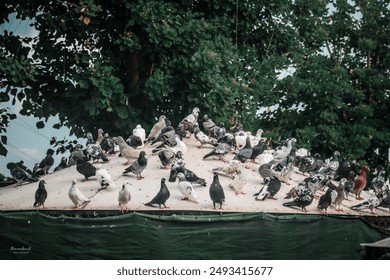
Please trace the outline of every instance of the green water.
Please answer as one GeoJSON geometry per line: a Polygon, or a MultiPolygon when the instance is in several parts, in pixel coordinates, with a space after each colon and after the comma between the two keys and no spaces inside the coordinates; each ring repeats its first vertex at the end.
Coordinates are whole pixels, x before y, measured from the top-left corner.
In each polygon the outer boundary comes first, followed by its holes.
{"type": "Polygon", "coordinates": [[[7,259],[120,259],[124,260],[131,259],[145,260],[162,259],[257,259],[280,260],[290,259],[297,260],[316,259],[314,260],[362,259],[360,243],[372,242],[388,237],[362,222],[359,218],[345,218],[311,215],[294,215],[276,216],[262,213],[250,214],[197,215],[193,214],[163,216],[135,213],[102,217],[75,217],[34,211],[26,212],[0,213],[0,259],[7,259]]]}

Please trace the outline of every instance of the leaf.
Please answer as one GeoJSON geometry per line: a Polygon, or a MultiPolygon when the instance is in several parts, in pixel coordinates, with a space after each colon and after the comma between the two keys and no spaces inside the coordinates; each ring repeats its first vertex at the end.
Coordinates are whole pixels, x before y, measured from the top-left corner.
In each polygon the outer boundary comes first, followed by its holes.
{"type": "Polygon", "coordinates": [[[36,127],[39,129],[41,129],[45,127],[45,125],[43,121],[40,121],[36,123],[36,127]]]}
{"type": "Polygon", "coordinates": [[[5,145],[7,145],[7,136],[3,135],[1,137],[1,142],[5,145]]]}
{"type": "Polygon", "coordinates": [[[3,157],[7,156],[7,151],[8,153],[7,149],[3,146],[4,145],[0,143],[0,156],[5,156],[3,157]]]}
{"type": "Polygon", "coordinates": [[[90,23],[90,18],[88,17],[84,17],[83,20],[84,24],[89,25],[90,23]]]}

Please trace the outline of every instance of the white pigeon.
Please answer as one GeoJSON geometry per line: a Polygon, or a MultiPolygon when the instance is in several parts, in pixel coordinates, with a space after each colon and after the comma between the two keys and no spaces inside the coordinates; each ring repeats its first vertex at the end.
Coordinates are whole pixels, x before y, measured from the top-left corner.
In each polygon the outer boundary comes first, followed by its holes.
{"type": "Polygon", "coordinates": [[[296,139],[294,138],[292,138],[287,141],[287,145],[285,146],[281,146],[276,149],[272,155],[275,162],[278,163],[282,162],[290,153],[292,149],[293,145],[296,141],[296,139]]]}
{"type": "Polygon", "coordinates": [[[259,164],[260,166],[267,163],[271,162],[273,159],[273,154],[272,156],[273,150],[264,150],[259,156],[259,164]]]}
{"type": "Polygon", "coordinates": [[[242,167],[242,163],[238,160],[233,159],[231,160],[223,166],[219,166],[211,170],[214,172],[220,171],[224,173],[223,175],[233,178],[234,174],[242,167]]]}
{"type": "Polygon", "coordinates": [[[112,189],[117,186],[116,185],[112,179],[110,175],[106,169],[105,169],[100,165],[98,165],[97,168],[95,176],[97,180],[101,186],[101,189],[112,189]]]}
{"type": "Polygon", "coordinates": [[[129,181],[126,181],[122,186],[122,187],[119,192],[118,199],[119,204],[120,208],[120,210],[123,214],[124,208],[126,212],[127,210],[128,212],[128,204],[131,199],[131,195],[130,191],[128,187],[130,185],[129,181]]]}
{"type": "Polygon", "coordinates": [[[235,132],[235,137],[236,147],[237,149],[241,149],[245,146],[247,137],[247,134],[242,130],[241,130],[236,133],[235,132]]]}
{"type": "Polygon", "coordinates": [[[138,136],[141,140],[142,141],[142,145],[137,147],[138,148],[142,148],[144,147],[144,143],[146,138],[146,133],[144,127],[143,129],[139,123],[134,130],[133,128],[133,134],[134,136],[138,136]]]}
{"type": "Polygon", "coordinates": [[[189,182],[185,179],[185,175],[183,173],[179,173],[177,176],[179,180],[178,184],[178,188],[181,193],[184,197],[182,200],[189,200],[193,201],[197,203],[199,202],[199,199],[196,190],[193,188],[199,184],[194,184],[190,182],[189,182]]]}
{"type": "Polygon", "coordinates": [[[262,135],[263,131],[262,129],[258,129],[255,136],[254,136],[250,134],[250,139],[252,147],[256,146],[260,141],[262,139],[266,140],[266,138],[263,138],[262,135]]]}
{"type": "Polygon", "coordinates": [[[76,184],[76,180],[74,180],[73,179],[72,184],[68,193],[69,197],[74,204],[75,206],[75,208],[77,208],[87,202],[90,202],[90,199],[86,198],[84,194],[77,188],[76,184]]]}
{"type": "Polygon", "coordinates": [[[230,182],[229,187],[233,188],[235,190],[235,194],[237,195],[241,194],[245,194],[243,191],[243,189],[247,183],[248,181],[247,176],[243,169],[242,168],[238,170],[237,169],[236,173],[233,178],[233,181],[230,182]]]}
{"type": "Polygon", "coordinates": [[[166,145],[165,144],[165,148],[172,150],[176,155],[179,151],[184,155],[187,151],[187,147],[185,143],[182,140],[181,141],[179,136],[175,136],[176,144],[174,147],[170,147],[166,145]]]}

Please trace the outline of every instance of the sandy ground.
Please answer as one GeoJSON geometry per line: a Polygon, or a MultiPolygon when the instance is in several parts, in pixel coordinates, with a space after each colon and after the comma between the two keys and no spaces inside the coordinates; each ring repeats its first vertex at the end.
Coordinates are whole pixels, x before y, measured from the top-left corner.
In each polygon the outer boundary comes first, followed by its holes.
{"type": "MultiPolygon", "coordinates": [[[[226,164],[218,159],[202,159],[203,155],[209,152],[211,147],[204,146],[202,149],[198,148],[199,144],[192,136],[185,139],[188,149],[184,156],[185,166],[207,181],[207,187],[196,187],[199,198],[199,203],[183,200],[178,188],[178,181],[172,183],[168,181],[170,169],[161,169],[161,164],[157,154],[152,155],[153,146],[145,145],[144,149],[147,155],[148,164],[142,175],[145,179],[137,180],[135,174],[123,175],[125,159],[112,154],[108,163],[101,164],[110,174],[116,183],[116,187],[99,191],[100,185],[94,177],[83,183],[84,176],[78,173],[74,166],[41,177],[46,181],[48,197],[45,203],[45,210],[71,210],[75,207],[67,195],[73,179],[77,181],[77,188],[92,200],[82,209],[89,210],[119,210],[118,201],[118,192],[124,182],[129,181],[131,185],[131,200],[128,205],[129,211],[155,211],[160,209],[143,205],[152,199],[159,191],[161,178],[167,178],[166,183],[170,191],[170,197],[166,204],[168,208],[160,211],[208,211],[243,212],[292,213],[302,213],[302,210],[283,206],[285,194],[300,181],[306,177],[295,171],[290,181],[282,184],[282,188],[276,196],[276,200],[268,198],[264,201],[257,201],[253,195],[259,191],[262,186],[262,179],[258,172],[259,163],[247,162],[245,170],[248,178],[248,182],[244,189],[245,194],[236,195],[233,189],[228,187],[231,178],[220,176],[220,181],[224,189],[226,200],[222,210],[213,210],[213,205],[209,195],[209,187],[213,179],[212,169],[226,164]]],[[[34,197],[38,182],[19,186],[12,186],[0,189],[0,210],[5,211],[33,210],[34,197]]],[[[349,201],[344,200],[341,208],[343,212],[337,212],[332,205],[328,210],[328,214],[337,215],[372,215],[369,210],[361,211],[355,211],[348,208],[361,202],[350,196],[349,201]]],[[[309,214],[321,214],[317,207],[318,202],[316,198],[307,209],[309,214]]],[[[380,208],[375,210],[377,216],[390,216],[390,211],[380,208]]],[[[366,199],[374,195],[370,192],[363,191],[362,197],[366,199]]],[[[229,161],[234,155],[230,154],[225,157],[229,161]]],[[[319,191],[319,195],[324,193],[319,191]]]]}

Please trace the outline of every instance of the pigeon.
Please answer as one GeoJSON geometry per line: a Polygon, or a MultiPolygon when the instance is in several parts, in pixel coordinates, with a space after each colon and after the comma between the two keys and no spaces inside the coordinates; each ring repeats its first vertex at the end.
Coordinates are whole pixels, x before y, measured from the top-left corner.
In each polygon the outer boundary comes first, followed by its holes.
{"type": "Polygon", "coordinates": [[[76,144],[74,148],[73,148],[69,157],[68,164],[69,167],[77,164],[77,158],[83,158],[85,156],[83,152],[83,146],[80,144],[76,144]]]}
{"type": "Polygon", "coordinates": [[[243,163],[245,163],[251,156],[253,151],[252,147],[250,143],[250,139],[247,135],[245,144],[238,152],[235,156],[234,159],[236,159],[243,163]]]}
{"type": "Polygon", "coordinates": [[[128,167],[127,167],[123,173],[124,174],[131,172],[135,174],[136,174],[138,180],[145,178],[141,176],[141,174],[146,167],[147,165],[147,158],[144,156],[146,155],[145,151],[141,151],[137,160],[136,160],[128,167]]]}
{"type": "Polygon", "coordinates": [[[96,178],[99,183],[101,187],[100,190],[109,188],[112,189],[117,186],[115,184],[107,170],[105,169],[100,165],[99,165],[96,170],[96,175],[95,173],[96,178]]]}
{"type": "Polygon", "coordinates": [[[361,171],[359,177],[355,179],[354,184],[354,188],[351,192],[355,194],[356,199],[361,200],[363,200],[364,199],[360,197],[361,193],[365,187],[367,183],[367,172],[369,169],[369,167],[368,166],[364,166],[361,171]]]}
{"type": "Polygon", "coordinates": [[[296,195],[297,195],[294,200],[287,202],[286,202],[281,205],[288,207],[299,207],[303,210],[301,211],[307,212],[307,211],[306,207],[310,205],[313,201],[314,197],[314,195],[311,189],[307,187],[301,187],[296,190],[296,195]]]}
{"type": "Polygon", "coordinates": [[[200,147],[198,148],[202,148],[204,146],[202,145],[208,144],[214,146],[217,144],[216,140],[212,138],[211,138],[202,131],[200,129],[198,125],[195,125],[194,128],[194,136],[196,140],[200,143],[200,147]]]}
{"type": "Polygon", "coordinates": [[[300,172],[304,174],[307,173],[315,172],[319,171],[323,164],[320,154],[316,153],[312,156],[308,155],[309,156],[304,156],[299,158],[298,169],[300,172]]]}
{"type": "Polygon", "coordinates": [[[268,197],[272,199],[277,199],[273,197],[278,193],[281,188],[281,181],[276,177],[266,177],[264,181],[265,182],[263,187],[262,188],[258,193],[254,194],[256,200],[263,200],[263,201],[268,197]]]}
{"type": "Polygon", "coordinates": [[[258,156],[259,158],[259,165],[265,164],[268,163],[273,160],[272,150],[265,150],[258,156]]]}
{"type": "Polygon", "coordinates": [[[336,211],[344,211],[340,208],[342,202],[345,198],[346,194],[345,193],[345,184],[347,181],[347,179],[346,178],[342,178],[339,183],[336,189],[337,195],[337,196],[334,203],[335,205],[336,211]]]}
{"type": "Polygon", "coordinates": [[[178,174],[183,173],[187,181],[198,184],[198,185],[206,187],[206,183],[205,179],[199,177],[192,171],[186,168],[183,159],[178,159],[171,167],[170,177],[169,178],[169,182],[175,182],[178,174]]]}
{"type": "Polygon", "coordinates": [[[350,200],[347,198],[349,197],[349,193],[351,193],[354,188],[355,184],[354,182],[355,180],[356,175],[354,171],[351,170],[344,185],[346,197],[346,200],[350,200]]]}
{"type": "Polygon", "coordinates": [[[102,142],[104,138],[104,133],[103,129],[99,128],[97,132],[97,138],[96,143],[100,145],[102,142]]]}
{"type": "Polygon", "coordinates": [[[45,188],[45,186],[46,182],[44,180],[40,180],[39,183],[38,188],[35,193],[35,201],[33,205],[34,207],[38,207],[42,206],[44,209],[44,204],[47,198],[47,192],[45,188]]]}
{"type": "MultiPolygon", "coordinates": [[[[208,136],[215,138],[220,142],[222,141],[226,134],[226,130],[225,125],[223,122],[220,122],[220,123],[209,130],[210,135],[208,136]]],[[[232,143],[233,145],[233,141],[232,139],[232,143]]],[[[234,138],[233,134],[232,137],[234,138]]]]}
{"type": "Polygon", "coordinates": [[[225,142],[223,142],[217,145],[217,147],[213,148],[210,152],[203,156],[203,159],[206,159],[213,156],[216,156],[224,161],[226,160],[224,158],[226,154],[227,154],[231,151],[233,142],[233,136],[228,136],[227,138],[226,136],[225,142]]]}
{"type": "Polygon", "coordinates": [[[75,206],[75,208],[77,208],[82,205],[87,204],[85,203],[90,202],[90,199],[86,198],[82,192],[77,188],[76,184],[76,180],[73,180],[69,191],[68,194],[69,197],[75,206]]]}
{"type": "Polygon", "coordinates": [[[223,210],[223,204],[225,201],[225,196],[224,191],[219,181],[219,177],[217,173],[215,171],[213,174],[213,181],[211,185],[210,184],[209,193],[210,197],[213,203],[213,208],[216,209],[216,204],[219,204],[220,208],[218,209],[223,210]]]}
{"type": "MultiPolygon", "coordinates": [[[[158,156],[162,164],[162,169],[166,169],[170,167],[176,158],[176,156],[174,152],[170,149],[167,148],[162,150],[158,153],[158,156]]],[[[179,155],[181,155],[181,152],[179,152],[179,155]]]]}
{"type": "Polygon", "coordinates": [[[216,171],[222,172],[221,175],[224,175],[228,177],[233,178],[233,177],[237,170],[239,170],[242,166],[241,162],[233,159],[231,160],[223,166],[220,166],[212,169],[213,172],[218,172],[216,171]]]}
{"type": "Polygon", "coordinates": [[[329,187],[325,193],[319,199],[317,207],[319,209],[326,214],[327,214],[327,208],[331,205],[332,199],[331,194],[333,190],[333,189],[329,187]]]}
{"type": "Polygon", "coordinates": [[[94,165],[87,161],[85,157],[77,157],[77,161],[76,170],[81,174],[84,176],[84,181],[86,181],[90,178],[89,177],[95,176],[96,172],[96,168],[94,165]]]}
{"type": "Polygon", "coordinates": [[[315,194],[321,189],[323,189],[328,182],[329,178],[329,176],[324,174],[318,173],[315,174],[303,180],[303,181],[306,186],[311,189],[312,192],[315,197],[317,198],[319,197],[315,194]]]}
{"type": "Polygon", "coordinates": [[[164,208],[168,208],[165,204],[168,199],[169,199],[170,195],[169,189],[167,187],[166,182],[165,184],[166,179],[164,178],[161,179],[161,184],[159,192],[157,194],[150,202],[144,204],[147,206],[151,206],[152,208],[154,204],[158,204],[158,205],[161,210],[161,205],[165,206],[164,207],[164,208]]]}
{"type": "Polygon", "coordinates": [[[127,165],[131,159],[138,158],[140,153],[136,150],[128,145],[121,136],[118,136],[117,138],[118,140],[119,148],[121,156],[125,158],[128,161],[122,165],[127,165]]]}
{"type": "Polygon", "coordinates": [[[25,166],[24,165],[23,161],[21,161],[16,163],[12,162],[7,163],[6,167],[10,170],[10,173],[13,178],[17,181],[19,185],[25,182],[31,183],[32,182],[38,182],[40,178],[40,176],[36,174],[35,174],[25,166]]]}
{"type": "Polygon", "coordinates": [[[142,148],[144,147],[144,143],[146,139],[146,133],[144,128],[139,124],[133,129],[133,135],[139,137],[142,143],[138,148],[142,148]]]}
{"type": "Polygon", "coordinates": [[[53,159],[54,150],[49,148],[46,153],[46,157],[39,163],[39,168],[41,168],[43,170],[44,174],[48,174],[48,172],[53,165],[54,163],[54,157],[53,159]]]}
{"type": "Polygon", "coordinates": [[[62,157],[60,163],[57,167],[54,168],[54,172],[64,169],[68,167],[68,161],[66,157],[62,157]]]}
{"type": "Polygon", "coordinates": [[[158,122],[154,124],[154,125],[151,130],[148,136],[145,141],[145,142],[149,142],[154,140],[160,133],[162,129],[166,126],[166,124],[165,120],[167,119],[165,115],[161,115],[159,118],[158,122]]]}
{"type": "Polygon", "coordinates": [[[260,156],[259,155],[263,153],[264,149],[264,139],[259,139],[261,140],[257,142],[256,145],[252,146],[252,153],[249,159],[254,163],[256,162],[256,158],[260,156]]]}
{"type": "Polygon", "coordinates": [[[193,201],[197,203],[199,202],[199,199],[196,191],[194,188],[195,186],[199,186],[199,184],[195,184],[187,181],[184,174],[183,173],[179,173],[177,176],[179,180],[178,183],[178,188],[181,193],[184,197],[183,196],[182,200],[189,200],[193,201]]]}
{"type": "Polygon", "coordinates": [[[334,178],[336,177],[336,173],[339,167],[339,162],[340,152],[338,151],[334,151],[333,154],[331,158],[326,159],[323,165],[319,171],[319,172],[324,173],[328,175],[332,178],[334,178]]]}
{"type": "Polygon", "coordinates": [[[94,143],[92,134],[89,131],[87,134],[87,143],[85,149],[86,154],[91,158],[92,158],[93,163],[97,162],[100,158],[103,162],[108,162],[109,160],[106,155],[105,155],[103,150],[98,142],[95,142],[94,143]]]}
{"type": "Polygon", "coordinates": [[[159,135],[151,142],[151,145],[153,145],[157,143],[158,142],[163,142],[163,143],[167,141],[167,139],[170,143],[170,140],[168,140],[174,133],[175,135],[175,129],[171,126],[165,126],[161,131],[159,135]]]}
{"type": "Polygon", "coordinates": [[[217,126],[216,125],[211,119],[208,115],[204,115],[203,118],[203,122],[202,124],[204,129],[210,137],[210,131],[213,127],[217,126]]]}
{"type": "Polygon", "coordinates": [[[176,145],[172,147],[166,146],[165,147],[165,148],[169,148],[176,154],[180,151],[183,155],[187,152],[187,148],[186,144],[182,141],[178,135],[176,135],[175,138],[176,145]]]}
{"type": "Polygon", "coordinates": [[[295,138],[292,138],[287,140],[287,145],[285,146],[281,146],[279,147],[272,153],[273,159],[276,163],[278,163],[285,159],[290,153],[296,140],[295,138]]]}
{"type": "Polygon", "coordinates": [[[352,206],[351,207],[352,210],[356,210],[361,211],[368,209],[370,209],[371,213],[374,214],[374,209],[380,205],[383,199],[384,192],[380,192],[379,194],[375,196],[370,198],[359,204],[352,206]]]}
{"type": "Polygon", "coordinates": [[[128,211],[128,204],[131,199],[131,194],[129,188],[128,188],[130,185],[129,181],[125,181],[127,182],[123,183],[122,187],[119,192],[118,196],[118,200],[120,208],[120,210],[123,214],[124,209],[126,211],[128,211]]]}
{"type": "Polygon", "coordinates": [[[192,113],[188,115],[179,123],[178,128],[184,131],[189,131],[187,132],[193,133],[194,131],[194,127],[197,122],[200,110],[198,107],[195,107],[192,111],[192,113]]]}
{"type": "Polygon", "coordinates": [[[144,146],[144,142],[142,142],[141,138],[138,136],[134,135],[130,135],[125,141],[129,146],[135,149],[140,148],[144,146]]]}
{"type": "Polygon", "coordinates": [[[266,178],[269,177],[279,177],[279,175],[274,169],[274,168],[276,164],[273,160],[268,163],[263,164],[259,166],[258,171],[260,175],[263,178],[264,182],[266,178]]]}
{"type": "Polygon", "coordinates": [[[379,172],[377,176],[373,178],[371,182],[371,186],[369,187],[374,190],[375,194],[379,194],[382,191],[384,191],[385,183],[385,173],[387,173],[383,170],[379,172]]]}
{"type": "Polygon", "coordinates": [[[352,170],[357,174],[359,173],[359,169],[358,165],[354,159],[351,163],[345,159],[340,162],[335,174],[334,179],[335,180],[339,181],[342,178],[347,178],[350,171],[352,170]]]}
{"type": "Polygon", "coordinates": [[[105,133],[102,141],[100,144],[101,147],[104,152],[111,155],[111,154],[115,154],[119,148],[118,145],[118,139],[115,137],[110,137],[108,133],[105,133]]]}
{"type": "Polygon", "coordinates": [[[262,135],[264,131],[262,129],[258,129],[255,136],[251,135],[250,136],[251,145],[252,147],[257,146],[260,141],[262,141],[264,144],[266,140],[266,138],[263,138],[262,135]]]}
{"type": "Polygon", "coordinates": [[[246,174],[242,168],[236,171],[236,175],[234,175],[233,180],[233,181],[229,183],[229,187],[234,189],[236,195],[242,194],[246,194],[243,191],[243,189],[248,182],[248,179],[246,174]]]}
{"type": "Polygon", "coordinates": [[[108,162],[109,160],[106,155],[105,155],[103,150],[98,142],[94,142],[93,139],[92,135],[89,131],[87,134],[87,142],[85,150],[87,154],[93,161],[93,163],[97,162],[100,158],[103,162],[108,162]]]}
{"type": "Polygon", "coordinates": [[[250,136],[247,136],[246,132],[243,131],[241,127],[240,127],[239,131],[235,133],[235,142],[236,146],[238,149],[242,149],[246,144],[247,138],[250,136]]]}

